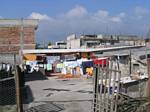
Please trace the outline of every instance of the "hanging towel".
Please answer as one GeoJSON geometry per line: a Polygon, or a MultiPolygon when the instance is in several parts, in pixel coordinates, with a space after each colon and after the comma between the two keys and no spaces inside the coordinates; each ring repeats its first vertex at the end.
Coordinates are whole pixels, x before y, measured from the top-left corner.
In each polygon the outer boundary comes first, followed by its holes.
{"type": "Polygon", "coordinates": [[[58,63],[56,66],[56,68],[61,69],[65,66],[64,65],[63,63],[58,63]]]}
{"type": "Polygon", "coordinates": [[[83,74],[86,74],[86,68],[89,68],[94,66],[93,63],[93,61],[85,61],[87,62],[82,62],[83,72],[83,74]]]}
{"type": "Polygon", "coordinates": [[[47,69],[48,71],[52,70],[52,64],[47,64],[47,69]]]}
{"type": "Polygon", "coordinates": [[[44,64],[44,68],[46,71],[47,67],[47,64],[44,64]]]}

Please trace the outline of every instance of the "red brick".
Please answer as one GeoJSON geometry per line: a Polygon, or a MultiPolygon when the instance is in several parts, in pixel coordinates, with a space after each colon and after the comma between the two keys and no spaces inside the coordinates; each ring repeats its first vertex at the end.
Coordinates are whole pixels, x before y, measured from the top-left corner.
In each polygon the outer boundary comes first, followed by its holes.
{"type": "MultiPolygon", "coordinates": [[[[18,52],[20,48],[19,45],[20,47],[20,39],[21,31],[20,27],[0,27],[0,53],[4,52],[8,53],[6,52],[18,52]]],[[[24,46],[24,49],[35,49],[35,45],[30,45],[35,43],[35,28],[33,27],[25,27],[23,31],[24,36],[23,37],[24,42],[23,43],[25,44],[24,46]],[[27,45],[26,47],[25,45],[26,45],[27,45]]]]}

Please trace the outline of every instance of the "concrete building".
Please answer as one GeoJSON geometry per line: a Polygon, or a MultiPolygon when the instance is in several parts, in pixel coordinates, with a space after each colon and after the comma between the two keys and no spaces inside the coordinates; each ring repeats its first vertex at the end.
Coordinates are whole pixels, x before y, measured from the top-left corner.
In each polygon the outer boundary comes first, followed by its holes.
{"type": "Polygon", "coordinates": [[[22,47],[24,49],[35,49],[35,31],[38,27],[38,20],[27,19],[23,20],[9,19],[0,19],[0,53],[19,53],[19,51],[21,48],[22,47]]]}
{"type": "Polygon", "coordinates": [[[80,38],[77,38],[75,34],[71,34],[73,35],[69,35],[67,38],[67,49],[74,49],[81,48],[80,41],[81,43],[80,38]]]}
{"type": "Polygon", "coordinates": [[[134,45],[145,45],[145,43],[144,39],[138,37],[134,35],[82,35],[79,37],[78,37],[74,34],[67,37],[67,47],[68,49],[83,48],[99,48],[104,47],[119,46],[134,45]]]}
{"type": "Polygon", "coordinates": [[[71,49],[78,48],[97,48],[107,45],[114,45],[114,43],[118,43],[118,40],[114,39],[110,37],[111,38],[104,38],[104,36],[102,35],[82,35],[78,38],[74,35],[70,35],[72,36],[68,36],[67,39],[67,46],[68,50],[70,47],[71,49]]]}
{"type": "Polygon", "coordinates": [[[145,45],[145,40],[144,39],[139,37],[135,35],[114,35],[113,38],[117,38],[119,41],[119,43],[117,44],[122,45],[145,45]]]}
{"type": "Polygon", "coordinates": [[[66,49],[67,47],[67,42],[65,41],[59,41],[55,42],[55,44],[50,44],[48,45],[48,49],[66,49]]]}
{"type": "Polygon", "coordinates": [[[59,41],[55,42],[55,45],[53,47],[53,48],[58,49],[66,49],[67,48],[67,44],[66,41],[59,41]]]}

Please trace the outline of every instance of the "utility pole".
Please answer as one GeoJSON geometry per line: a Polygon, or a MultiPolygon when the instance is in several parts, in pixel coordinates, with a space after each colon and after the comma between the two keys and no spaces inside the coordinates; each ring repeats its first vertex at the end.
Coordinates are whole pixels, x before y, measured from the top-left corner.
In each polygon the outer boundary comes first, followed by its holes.
{"type": "Polygon", "coordinates": [[[149,29],[146,35],[146,38],[150,38],[150,29],[149,29]]]}
{"type": "Polygon", "coordinates": [[[130,49],[129,60],[129,64],[130,62],[129,69],[129,73],[131,76],[132,70],[131,71],[132,68],[132,59],[131,55],[131,51],[130,49]]]}
{"type": "Polygon", "coordinates": [[[22,65],[23,62],[22,56],[23,57],[22,55],[24,47],[24,23],[23,18],[21,18],[20,25],[20,62],[22,65]]]}
{"type": "MultiPolygon", "coordinates": [[[[16,59],[16,54],[14,58],[15,62],[15,75],[16,89],[16,98],[17,108],[17,112],[23,112],[23,107],[22,98],[22,94],[20,82],[20,78],[21,76],[19,75],[22,75],[21,69],[20,68],[18,64],[17,66],[16,59]]],[[[19,27],[20,31],[19,29],[20,35],[20,47],[19,54],[20,60],[20,64],[23,64],[23,58],[22,60],[23,56],[24,42],[24,22],[22,17],[20,21],[19,27]]]]}
{"type": "Polygon", "coordinates": [[[18,65],[17,67],[16,60],[16,54],[14,54],[14,59],[15,71],[15,75],[16,89],[16,98],[17,108],[17,112],[23,112],[23,107],[22,98],[21,94],[22,96],[21,92],[21,90],[20,86],[21,88],[20,83],[20,79],[21,71],[19,67],[18,65]]]}

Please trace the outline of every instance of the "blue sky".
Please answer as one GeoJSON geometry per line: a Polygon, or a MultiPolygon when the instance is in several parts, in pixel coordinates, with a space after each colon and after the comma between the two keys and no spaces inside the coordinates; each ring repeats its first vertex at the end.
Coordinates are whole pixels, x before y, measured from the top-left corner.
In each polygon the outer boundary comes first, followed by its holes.
{"type": "Polygon", "coordinates": [[[74,33],[79,34],[98,34],[102,33],[117,34],[133,34],[145,36],[147,32],[150,27],[150,7],[149,0],[0,0],[1,1],[0,8],[0,17],[3,18],[17,18],[17,19],[21,18],[40,19],[39,26],[39,27],[36,33],[36,41],[39,42],[44,42],[52,41],[52,42],[65,39],[67,35],[74,33]]]}

